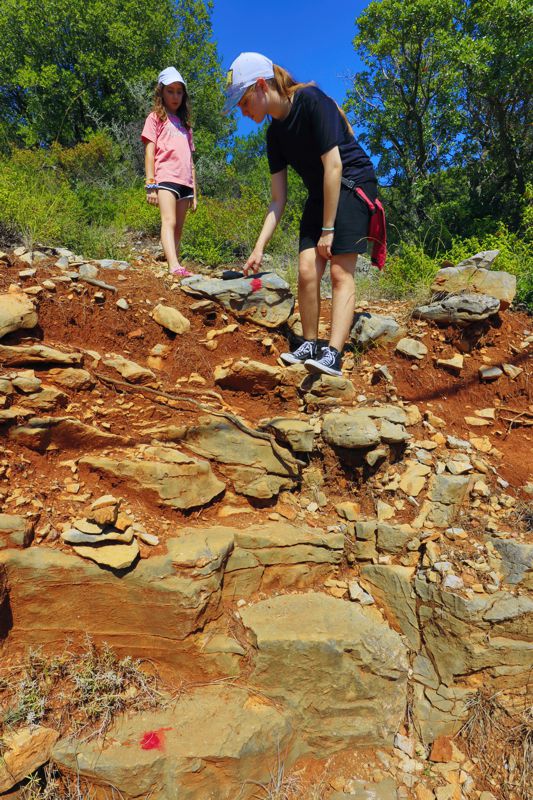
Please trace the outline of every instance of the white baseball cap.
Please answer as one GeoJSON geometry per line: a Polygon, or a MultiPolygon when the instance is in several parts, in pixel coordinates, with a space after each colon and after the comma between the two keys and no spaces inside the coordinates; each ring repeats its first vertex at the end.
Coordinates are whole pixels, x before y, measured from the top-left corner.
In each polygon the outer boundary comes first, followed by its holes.
{"type": "Polygon", "coordinates": [[[165,85],[169,85],[175,82],[181,82],[186,88],[186,83],[184,79],[180,73],[175,67],[171,66],[166,68],[159,73],[158,78],[158,83],[165,85]]]}
{"type": "Polygon", "coordinates": [[[246,52],[240,54],[232,63],[227,74],[225,91],[226,101],[224,106],[223,113],[229,113],[238,104],[247,88],[253,85],[259,78],[270,79],[274,77],[273,62],[265,56],[261,54],[253,52],[246,52]]]}

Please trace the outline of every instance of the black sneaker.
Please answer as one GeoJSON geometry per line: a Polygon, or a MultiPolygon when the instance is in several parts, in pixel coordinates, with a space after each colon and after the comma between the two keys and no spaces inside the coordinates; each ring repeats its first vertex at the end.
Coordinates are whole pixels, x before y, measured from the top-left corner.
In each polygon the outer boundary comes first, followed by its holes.
{"type": "Polygon", "coordinates": [[[312,373],[323,373],[335,376],[342,377],[341,360],[341,354],[333,347],[327,346],[321,349],[320,357],[309,358],[304,362],[307,370],[312,373]]]}
{"type": "Polygon", "coordinates": [[[281,360],[286,364],[292,364],[303,363],[307,360],[315,358],[318,350],[316,341],[308,340],[304,340],[295,351],[282,353],[280,356],[281,360]]]}

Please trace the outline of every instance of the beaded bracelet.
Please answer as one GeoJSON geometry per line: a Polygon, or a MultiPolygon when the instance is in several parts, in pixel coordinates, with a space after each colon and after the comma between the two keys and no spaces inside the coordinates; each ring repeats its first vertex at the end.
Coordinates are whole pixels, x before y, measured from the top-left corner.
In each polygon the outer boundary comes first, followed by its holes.
{"type": "Polygon", "coordinates": [[[158,188],[158,184],[156,183],[149,183],[145,184],[145,190],[150,190],[158,188]]]}
{"type": "Polygon", "coordinates": [[[332,232],[336,229],[333,227],[322,227],[321,231],[332,232]]]}

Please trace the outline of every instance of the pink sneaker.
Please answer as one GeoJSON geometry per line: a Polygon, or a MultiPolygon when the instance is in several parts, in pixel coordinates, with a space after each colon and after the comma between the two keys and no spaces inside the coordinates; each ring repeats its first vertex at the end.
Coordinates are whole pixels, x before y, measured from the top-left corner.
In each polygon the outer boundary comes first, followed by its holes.
{"type": "Polygon", "coordinates": [[[184,267],[180,266],[177,266],[169,269],[169,274],[181,277],[186,277],[191,276],[194,274],[188,270],[184,267]]]}

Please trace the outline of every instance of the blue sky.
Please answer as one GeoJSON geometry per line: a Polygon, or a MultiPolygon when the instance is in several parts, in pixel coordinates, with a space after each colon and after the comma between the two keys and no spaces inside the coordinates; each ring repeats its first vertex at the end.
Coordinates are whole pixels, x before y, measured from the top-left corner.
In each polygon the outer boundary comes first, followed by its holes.
{"type": "MultiPolygon", "coordinates": [[[[228,69],[233,59],[242,51],[256,51],[264,54],[290,71],[296,79],[304,81],[313,80],[328,94],[341,103],[345,96],[348,84],[345,76],[361,68],[352,44],[355,33],[355,20],[369,3],[358,0],[269,0],[265,2],[237,0],[214,0],[213,33],[224,69],[228,69]]],[[[254,124],[249,120],[242,120],[239,113],[239,133],[245,134],[254,129],[254,124]]]]}

